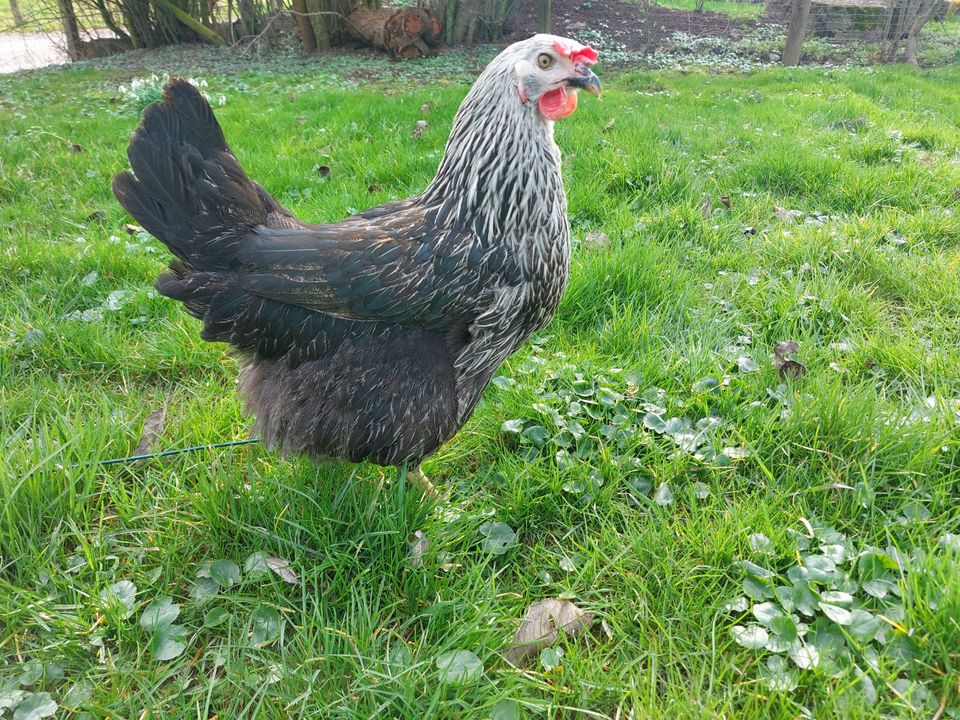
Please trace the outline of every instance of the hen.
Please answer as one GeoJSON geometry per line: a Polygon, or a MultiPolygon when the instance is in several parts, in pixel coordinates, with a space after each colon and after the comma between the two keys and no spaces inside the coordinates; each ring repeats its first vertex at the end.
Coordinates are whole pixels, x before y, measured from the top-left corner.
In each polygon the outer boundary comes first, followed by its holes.
{"type": "Polygon", "coordinates": [[[597,52],[567,38],[539,35],[509,46],[488,65],[460,106],[436,177],[419,196],[379,206],[333,224],[308,224],[294,217],[245,174],[228,145],[208,103],[189,83],[175,79],[166,88],[163,102],[149,107],[128,148],[131,170],[116,175],[112,190],[123,207],[177,257],[155,285],[162,295],[182,302],[203,323],[202,338],[230,343],[240,356],[242,392],[264,443],[285,453],[413,467],[456,433],[467,420],[499,365],[554,314],[568,281],[569,233],[559,151],[553,138],[553,122],[574,112],[579,88],[599,94],[600,82],[590,69],[597,52]]]}

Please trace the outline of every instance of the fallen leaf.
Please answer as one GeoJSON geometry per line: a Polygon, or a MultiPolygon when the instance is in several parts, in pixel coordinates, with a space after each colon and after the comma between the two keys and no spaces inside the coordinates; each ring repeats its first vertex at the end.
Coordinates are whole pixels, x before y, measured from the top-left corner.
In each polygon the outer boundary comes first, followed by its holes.
{"type": "Polygon", "coordinates": [[[417,529],[413,534],[410,544],[410,549],[411,565],[415,567],[420,567],[423,563],[423,557],[429,545],[429,540],[425,533],[417,529]]]}
{"type": "Polygon", "coordinates": [[[430,112],[432,108],[432,103],[428,102],[424,102],[421,106],[420,108],[421,112],[425,114],[430,112]]]}
{"type": "Polygon", "coordinates": [[[150,454],[153,450],[156,443],[163,431],[165,418],[165,407],[160,407],[152,412],[146,419],[144,423],[140,440],[134,452],[134,455],[143,455],[150,454]]]}
{"type": "Polygon", "coordinates": [[[569,637],[575,637],[585,631],[592,622],[592,614],[582,610],[570,601],[550,598],[530,605],[514,637],[512,646],[508,648],[504,656],[508,663],[515,666],[528,657],[538,654],[541,649],[554,643],[562,632],[569,637]]]}
{"type": "Polygon", "coordinates": [[[776,344],[774,351],[774,357],[773,364],[779,371],[781,378],[801,378],[805,376],[807,372],[807,368],[801,363],[786,356],[790,355],[799,351],[799,343],[795,341],[783,341],[776,344]]]}
{"type": "Polygon", "coordinates": [[[731,200],[729,196],[721,196],[720,200],[723,205],[728,208],[731,207],[731,200]]]}
{"type": "Polygon", "coordinates": [[[796,361],[790,360],[786,360],[779,367],[780,376],[783,378],[802,378],[806,376],[807,372],[806,366],[796,361]]]}
{"type": "Polygon", "coordinates": [[[415,124],[411,134],[414,139],[418,139],[422,137],[426,131],[428,127],[428,122],[425,120],[418,120],[415,124]]]}
{"type": "Polygon", "coordinates": [[[68,150],[72,153],[79,153],[84,152],[85,148],[81,145],[76,143],[70,143],[68,146],[68,150]]]}
{"type": "Polygon", "coordinates": [[[124,229],[128,235],[134,235],[144,230],[140,226],[133,224],[128,223],[124,225],[124,229]]]}
{"type": "Polygon", "coordinates": [[[803,214],[802,211],[788,209],[775,205],[773,209],[775,218],[782,222],[792,222],[803,214]]]}
{"type": "Polygon", "coordinates": [[[266,562],[268,567],[284,581],[289,584],[296,585],[300,583],[300,579],[294,570],[290,567],[290,563],[284,559],[272,556],[266,556],[266,562]]]}
{"type": "Polygon", "coordinates": [[[599,231],[588,231],[584,237],[583,244],[584,248],[589,249],[601,249],[609,246],[609,238],[606,233],[599,231]]]}

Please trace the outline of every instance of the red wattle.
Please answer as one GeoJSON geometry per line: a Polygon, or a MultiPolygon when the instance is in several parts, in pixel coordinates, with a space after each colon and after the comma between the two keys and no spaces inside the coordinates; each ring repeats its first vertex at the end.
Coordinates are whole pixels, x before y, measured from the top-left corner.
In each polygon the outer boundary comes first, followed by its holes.
{"type": "Polygon", "coordinates": [[[564,87],[560,87],[542,94],[538,101],[538,106],[541,113],[548,120],[558,120],[566,117],[573,113],[577,106],[578,98],[576,92],[567,92],[564,87]]]}

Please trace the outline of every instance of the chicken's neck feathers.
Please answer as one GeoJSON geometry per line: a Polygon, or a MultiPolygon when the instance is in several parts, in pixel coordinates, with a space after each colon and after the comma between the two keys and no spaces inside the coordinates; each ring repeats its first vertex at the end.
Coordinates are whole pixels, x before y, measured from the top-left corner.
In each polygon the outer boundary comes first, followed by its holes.
{"type": "Polygon", "coordinates": [[[566,201],[562,183],[559,149],[554,141],[553,122],[543,119],[536,110],[521,103],[516,88],[516,80],[508,64],[491,65],[476,82],[459,108],[437,175],[419,199],[425,204],[440,207],[443,226],[470,225],[485,239],[506,244],[516,255],[522,266],[542,263],[543,253],[563,255],[554,259],[565,263],[567,251],[566,201]],[[557,243],[564,247],[546,247],[550,243],[557,243]]]}

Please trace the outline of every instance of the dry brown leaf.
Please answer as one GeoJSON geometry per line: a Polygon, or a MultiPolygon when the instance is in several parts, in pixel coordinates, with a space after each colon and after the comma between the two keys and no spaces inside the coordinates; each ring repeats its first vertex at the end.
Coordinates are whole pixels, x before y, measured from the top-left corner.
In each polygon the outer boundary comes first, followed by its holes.
{"type": "Polygon", "coordinates": [[[156,443],[163,431],[165,418],[165,407],[160,407],[152,412],[146,419],[144,423],[140,440],[134,452],[135,455],[143,455],[150,454],[153,450],[156,443]]]}
{"type": "Polygon", "coordinates": [[[592,622],[592,614],[582,610],[569,601],[552,598],[532,604],[529,608],[514,637],[513,643],[507,650],[504,656],[508,663],[515,666],[528,657],[537,653],[543,648],[555,642],[562,632],[569,637],[575,637],[585,631],[592,622]]]}
{"type": "Polygon", "coordinates": [[[128,235],[134,235],[143,230],[140,226],[128,223],[124,225],[124,229],[128,235]]]}
{"type": "Polygon", "coordinates": [[[290,566],[287,560],[280,558],[267,555],[266,560],[268,567],[280,577],[284,582],[295,585],[300,584],[300,580],[295,571],[290,566]]]}
{"type": "Polygon", "coordinates": [[[803,364],[787,357],[788,355],[799,351],[799,343],[795,341],[783,341],[776,344],[774,351],[774,357],[773,364],[779,371],[780,377],[785,378],[789,377],[796,378],[806,377],[807,369],[803,364]]]}
{"type": "Polygon", "coordinates": [[[431,111],[432,107],[432,103],[428,102],[424,102],[421,106],[420,110],[424,114],[428,113],[431,111]]]}
{"type": "Polygon", "coordinates": [[[428,122],[425,120],[418,120],[415,124],[413,130],[411,134],[413,138],[418,139],[422,137],[426,131],[428,127],[428,122]]]}
{"type": "Polygon", "coordinates": [[[706,219],[711,215],[713,208],[713,204],[712,200],[707,196],[700,208],[701,218],[706,219]]]}
{"type": "Polygon", "coordinates": [[[588,231],[584,237],[583,244],[586,249],[603,249],[608,247],[610,243],[609,238],[603,231],[588,231]]]}
{"type": "Polygon", "coordinates": [[[76,143],[70,143],[68,146],[68,150],[72,153],[79,153],[84,152],[85,148],[81,145],[76,143]]]}

